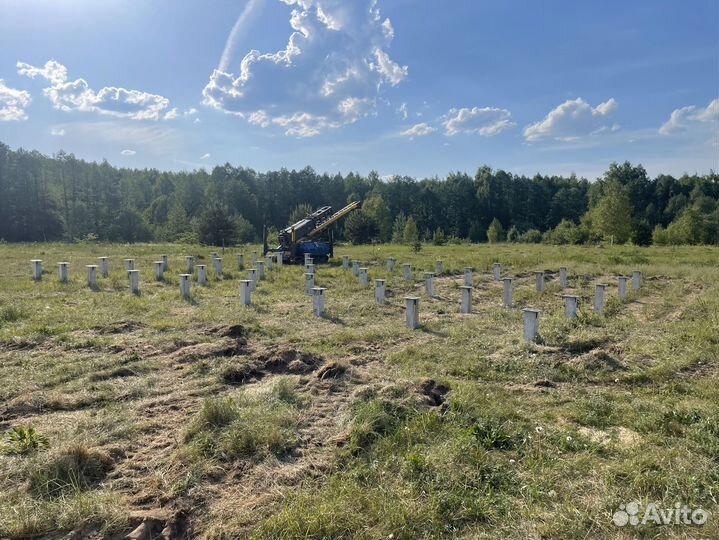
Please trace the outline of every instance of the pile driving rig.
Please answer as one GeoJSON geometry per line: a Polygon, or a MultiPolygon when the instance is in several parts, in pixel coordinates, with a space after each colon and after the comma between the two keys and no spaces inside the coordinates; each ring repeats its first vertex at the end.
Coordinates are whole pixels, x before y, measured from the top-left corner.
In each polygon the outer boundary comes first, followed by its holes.
{"type": "Polygon", "coordinates": [[[333,214],[330,206],[322,207],[280,232],[278,237],[279,243],[278,248],[268,249],[266,235],[265,236],[264,247],[265,253],[277,253],[282,255],[283,263],[292,264],[302,264],[306,253],[313,258],[314,262],[327,262],[329,258],[333,256],[333,248],[334,236],[331,226],[354,210],[360,207],[360,202],[356,201],[349,204],[333,214]]]}

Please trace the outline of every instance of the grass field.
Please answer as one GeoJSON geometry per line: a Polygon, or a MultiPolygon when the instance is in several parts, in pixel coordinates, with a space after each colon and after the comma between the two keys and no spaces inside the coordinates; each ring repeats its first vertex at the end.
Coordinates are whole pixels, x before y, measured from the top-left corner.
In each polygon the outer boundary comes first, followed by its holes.
{"type": "Polygon", "coordinates": [[[426,246],[417,254],[404,246],[338,247],[333,263],[317,266],[317,284],[326,288],[326,317],[314,319],[301,267],[274,268],[258,286],[251,308],[240,307],[236,253],[244,252],[248,267],[252,246],[224,253],[225,279],[215,279],[207,247],[171,245],[0,245],[0,432],[6,432],[0,451],[0,538],[87,536],[123,538],[134,529],[139,538],[352,539],[719,538],[719,248],[558,247],[534,245],[426,246]],[[631,501],[672,509],[676,502],[711,513],[705,525],[614,525],[613,513],[631,501]],[[191,301],[180,298],[178,277],[187,254],[208,265],[209,287],[193,285],[191,301]],[[557,272],[561,265],[569,267],[569,292],[581,296],[580,316],[574,321],[565,319],[557,272]],[[522,307],[541,308],[539,343],[526,345],[522,339],[522,307]],[[502,284],[492,280],[491,267],[496,260],[515,281],[515,309],[502,308],[502,284]],[[462,268],[474,266],[473,314],[459,315],[462,268]],[[92,291],[85,284],[85,266],[109,255],[111,274],[92,291]],[[339,261],[344,253],[369,266],[370,287],[364,290],[339,261]],[[619,301],[616,276],[643,271],[643,289],[619,301]],[[406,329],[403,296],[420,295],[420,329],[406,329]],[[436,278],[434,299],[423,294],[421,271],[433,271],[436,258],[444,261],[444,273],[436,278]],[[134,256],[142,294],[131,295],[121,259],[134,256]],[[605,313],[592,314],[591,305],[595,282],[609,283],[605,313]],[[162,282],[155,281],[152,262],[168,253],[171,268],[162,282]],[[372,279],[387,278],[387,305],[375,304],[372,279]],[[30,259],[43,259],[45,270],[41,283],[31,280],[30,259]],[[534,291],[534,270],[547,271],[547,288],[542,295],[534,291]],[[70,283],[59,284],[56,262],[70,261],[70,283]],[[415,281],[404,283],[401,263],[412,263],[415,281]],[[393,274],[383,264],[390,255],[398,261],[393,274]]]}

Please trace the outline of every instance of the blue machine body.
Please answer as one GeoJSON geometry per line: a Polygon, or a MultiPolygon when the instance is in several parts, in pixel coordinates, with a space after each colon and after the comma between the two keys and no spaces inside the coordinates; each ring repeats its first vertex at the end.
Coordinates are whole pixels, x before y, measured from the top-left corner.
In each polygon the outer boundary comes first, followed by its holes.
{"type": "Polygon", "coordinates": [[[331,246],[328,242],[316,241],[305,241],[299,243],[297,247],[297,256],[304,258],[304,255],[307,254],[314,259],[325,260],[331,256],[331,246]]]}

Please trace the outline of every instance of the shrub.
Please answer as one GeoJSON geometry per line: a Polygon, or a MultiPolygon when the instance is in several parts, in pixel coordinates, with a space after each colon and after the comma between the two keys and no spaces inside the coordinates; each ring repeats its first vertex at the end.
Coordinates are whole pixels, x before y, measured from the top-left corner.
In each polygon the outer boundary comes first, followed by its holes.
{"type": "Polygon", "coordinates": [[[27,315],[25,311],[19,307],[12,305],[8,305],[0,307],[0,326],[4,323],[8,323],[15,322],[26,317],[27,315]]]}
{"type": "Polygon", "coordinates": [[[112,460],[108,455],[96,449],[91,449],[80,443],[76,443],[48,457],[46,461],[31,469],[29,476],[29,489],[35,496],[45,498],[53,498],[61,496],[68,491],[73,492],[82,491],[94,487],[99,481],[103,479],[112,466],[112,460]]]}
{"type": "Polygon", "coordinates": [[[535,229],[530,229],[523,233],[520,237],[520,242],[525,243],[540,243],[542,240],[542,234],[539,230],[535,229]]]}
{"type": "Polygon", "coordinates": [[[14,427],[11,431],[6,433],[3,437],[4,441],[0,446],[0,452],[9,454],[25,455],[36,451],[42,448],[46,448],[49,444],[48,439],[37,431],[32,427],[14,427]]]}
{"type": "Polygon", "coordinates": [[[545,242],[558,245],[575,244],[579,244],[584,243],[587,239],[583,228],[571,221],[564,219],[554,229],[545,233],[544,238],[545,242]]]}
{"type": "Polygon", "coordinates": [[[487,231],[487,238],[490,243],[496,243],[504,240],[504,230],[500,221],[496,218],[494,218],[491,223],[487,231]]]}
{"type": "Polygon", "coordinates": [[[490,449],[511,449],[515,444],[515,439],[512,433],[510,433],[508,422],[500,422],[495,419],[480,419],[472,429],[472,433],[476,441],[485,448],[490,449]]]}
{"type": "Polygon", "coordinates": [[[652,242],[656,245],[661,245],[659,246],[667,245],[669,242],[667,233],[665,229],[660,225],[656,225],[652,233],[652,242]]]}

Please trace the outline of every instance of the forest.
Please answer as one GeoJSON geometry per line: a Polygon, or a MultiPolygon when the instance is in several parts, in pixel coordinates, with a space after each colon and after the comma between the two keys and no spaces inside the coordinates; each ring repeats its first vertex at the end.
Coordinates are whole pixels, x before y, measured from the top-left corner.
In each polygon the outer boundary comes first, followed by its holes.
{"type": "Polygon", "coordinates": [[[362,200],[363,208],[348,217],[339,236],[353,243],[394,242],[406,243],[431,242],[438,244],[457,241],[580,244],[603,242],[666,245],[719,243],[719,174],[712,171],[705,175],[684,175],[678,178],[663,174],[651,179],[641,164],[611,163],[605,173],[594,181],[572,176],[523,176],[481,165],[473,176],[458,171],[443,178],[416,179],[404,176],[382,178],[376,173],[320,174],[310,168],[260,172],[228,164],[214,167],[212,171],[170,172],[148,169],[118,168],[107,162],[87,162],[62,151],[50,157],[36,151],[14,150],[0,142],[0,242],[61,241],[97,241],[126,242],[163,241],[229,245],[260,240],[265,226],[270,235],[317,206],[330,205],[337,209],[352,200],[362,200]]]}

